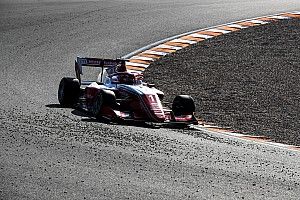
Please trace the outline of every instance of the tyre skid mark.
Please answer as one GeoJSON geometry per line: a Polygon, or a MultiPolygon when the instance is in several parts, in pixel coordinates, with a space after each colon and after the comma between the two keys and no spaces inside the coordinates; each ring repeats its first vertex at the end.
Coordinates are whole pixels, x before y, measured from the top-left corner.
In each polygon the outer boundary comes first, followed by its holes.
{"type": "MultiPolygon", "coordinates": [[[[129,60],[126,64],[127,70],[136,73],[141,73],[146,70],[149,65],[159,59],[167,55],[175,52],[182,49],[206,40],[222,35],[248,28],[262,25],[283,20],[298,18],[300,18],[300,11],[295,11],[293,12],[289,12],[273,15],[254,18],[216,26],[199,30],[194,31],[169,38],[166,39],[140,49],[130,54],[123,57],[129,60]]],[[[244,140],[267,145],[270,146],[286,149],[294,151],[300,151],[300,146],[291,145],[279,143],[272,141],[272,139],[265,136],[259,136],[243,134],[238,131],[231,130],[231,128],[225,127],[220,127],[210,123],[199,121],[199,125],[191,125],[190,128],[191,128],[212,134],[220,134],[244,140]]]]}

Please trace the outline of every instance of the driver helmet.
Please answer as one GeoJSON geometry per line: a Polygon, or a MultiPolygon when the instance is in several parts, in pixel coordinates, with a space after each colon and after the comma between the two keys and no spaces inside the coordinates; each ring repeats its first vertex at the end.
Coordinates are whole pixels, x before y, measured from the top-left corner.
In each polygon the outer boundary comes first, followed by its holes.
{"type": "Polygon", "coordinates": [[[112,76],[111,80],[113,81],[111,82],[119,82],[119,79],[117,75],[113,75],[115,76],[112,76]]]}

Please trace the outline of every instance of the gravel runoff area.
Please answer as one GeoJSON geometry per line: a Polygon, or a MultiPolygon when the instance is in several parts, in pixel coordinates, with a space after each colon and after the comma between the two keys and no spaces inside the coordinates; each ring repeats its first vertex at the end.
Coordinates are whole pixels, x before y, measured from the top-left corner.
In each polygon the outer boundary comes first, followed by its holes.
{"type": "Polygon", "coordinates": [[[233,130],[255,135],[263,135],[269,137],[275,141],[291,144],[300,145],[300,19],[292,19],[250,28],[213,38],[197,44],[167,56],[149,66],[145,72],[145,80],[155,83],[158,88],[165,92],[167,101],[171,102],[174,96],[180,94],[189,94],[195,99],[197,116],[207,122],[211,122],[224,127],[231,127],[233,130]]]}

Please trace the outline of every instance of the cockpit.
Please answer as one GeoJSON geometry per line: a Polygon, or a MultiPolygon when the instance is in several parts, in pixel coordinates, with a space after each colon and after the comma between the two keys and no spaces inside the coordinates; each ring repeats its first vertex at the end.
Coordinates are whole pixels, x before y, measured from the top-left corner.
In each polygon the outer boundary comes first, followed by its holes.
{"type": "Polygon", "coordinates": [[[119,73],[114,73],[108,76],[107,78],[111,80],[109,82],[112,84],[122,84],[133,85],[137,85],[142,84],[143,75],[138,75],[127,72],[117,72],[119,73]]]}

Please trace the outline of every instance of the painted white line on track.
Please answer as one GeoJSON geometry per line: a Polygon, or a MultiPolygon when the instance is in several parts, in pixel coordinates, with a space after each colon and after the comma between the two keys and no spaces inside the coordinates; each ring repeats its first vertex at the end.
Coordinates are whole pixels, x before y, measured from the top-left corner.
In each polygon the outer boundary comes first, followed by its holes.
{"type": "Polygon", "coordinates": [[[261,140],[259,139],[255,139],[255,135],[254,138],[251,134],[250,139],[246,137],[249,135],[240,134],[238,133],[224,132],[220,132],[212,131],[206,128],[204,128],[198,125],[192,125],[191,128],[197,130],[201,131],[205,133],[211,134],[213,135],[220,134],[224,135],[228,137],[232,137],[241,140],[257,144],[261,144],[264,145],[278,148],[291,151],[299,152],[299,147],[293,145],[289,145],[280,143],[273,142],[261,140]],[[252,140],[251,138],[252,136],[252,140]]]}
{"type": "MultiPolygon", "coordinates": [[[[281,147],[285,147],[288,145],[285,144],[272,142],[266,142],[267,144],[274,145],[281,147]]],[[[290,146],[289,144],[288,146],[290,146]]]]}
{"type": "Polygon", "coordinates": [[[149,57],[138,56],[134,56],[130,58],[133,59],[147,61],[154,61],[154,59],[149,57]]]}
{"type": "Polygon", "coordinates": [[[207,31],[213,32],[226,34],[232,32],[230,31],[218,29],[208,29],[207,31]]]}
{"type": "Polygon", "coordinates": [[[159,48],[163,48],[175,50],[181,50],[182,48],[183,47],[172,46],[163,44],[156,47],[159,48]]]}
{"type": "Polygon", "coordinates": [[[150,65],[145,64],[130,62],[126,62],[126,65],[138,67],[140,67],[146,68],[150,65]]]}
{"type": "Polygon", "coordinates": [[[252,20],[248,22],[259,24],[263,24],[261,25],[266,24],[270,23],[268,22],[267,22],[259,20],[252,20]]]}
{"type": "MultiPolygon", "coordinates": [[[[293,11],[291,12],[287,12],[274,15],[270,15],[264,16],[248,19],[232,22],[220,25],[210,27],[196,30],[173,36],[159,41],[153,43],[136,50],[126,55],[122,56],[122,58],[127,59],[133,56],[150,49],[156,46],[160,45],[164,43],[169,42],[174,39],[178,39],[178,38],[196,33],[202,31],[206,31],[209,29],[225,29],[220,27],[224,27],[243,22],[246,22],[250,20],[255,20],[264,18],[266,19],[275,20],[279,20],[290,19],[290,17],[281,16],[279,15],[292,14],[299,14],[300,12],[298,11],[293,11]]],[[[242,27],[245,28],[249,28],[247,27],[242,27]]],[[[270,20],[265,20],[268,21],[270,20]]]]}
{"type": "Polygon", "coordinates": [[[148,50],[143,53],[156,55],[163,56],[164,56],[168,54],[169,53],[163,52],[161,52],[148,50]]]}
{"type": "Polygon", "coordinates": [[[173,39],[175,40],[171,40],[170,42],[179,43],[194,44],[195,44],[198,42],[189,40],[177,39],[173,39]]]}
{"type": "Polygon", "coordinates": [[[277,19],[281,20],[286,19],[290,19],[290,17],[280,16],[273,16],[269,18],[273,19],[277,19]]]}
{"type": "Polygon", "coordinates": [[[193,33],[195,34],[191,34],[190,36],[198,38],[209,39],[215,37],[213,36],[203,34],[193,33]]]}
{"type": "Polygon", "coordinates": [[[228,25],[228,27],[235,28],[243,29],[248,28],[248,27],[236,24],[230,24],[232,25],[228,25]]]}

